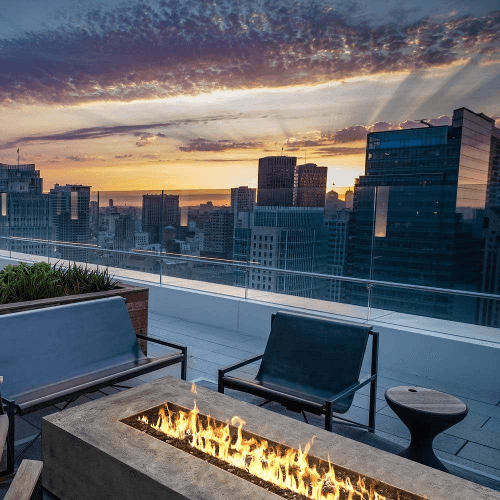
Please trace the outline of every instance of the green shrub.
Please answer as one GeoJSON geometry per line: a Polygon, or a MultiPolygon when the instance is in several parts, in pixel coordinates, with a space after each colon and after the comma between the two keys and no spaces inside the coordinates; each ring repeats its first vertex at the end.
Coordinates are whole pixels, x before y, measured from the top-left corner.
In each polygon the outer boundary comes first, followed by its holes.
{"type": "Polygon", "coordinates": [[[30,266],[25,263],[6,266],[0,273],[0,304],[34,300],[38,299],[110,290],[117,288],[117,281],[109,275],[107,269],[103,271],[98,271],[75,265],[68,268],[56,264],[52,266],[47,263],[41,262],[30,266]]]}

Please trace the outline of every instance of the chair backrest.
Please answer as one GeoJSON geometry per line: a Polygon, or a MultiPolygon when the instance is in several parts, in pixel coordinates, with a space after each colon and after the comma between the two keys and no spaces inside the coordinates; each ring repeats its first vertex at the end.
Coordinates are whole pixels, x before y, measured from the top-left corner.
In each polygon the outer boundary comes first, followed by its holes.
{"type": "Polygon", "coordinates": [[[4,380],[2,387],[3,397],[15,399],[16,396],[56,383],[131,361],[137,361],[144,358],[136,338],[124,300],[121,296],[47,308],[32,310],[0,316],[0,366],[4,380]]]}
{"type": "Polygon", "coordinates": [[[369,333],[373,326],[282,312],[279,312],[272,316],[271,331],[257,376],[258,380],[316,395],[320,397],[336,394],[359,380],[360,373],[369,333]]]}

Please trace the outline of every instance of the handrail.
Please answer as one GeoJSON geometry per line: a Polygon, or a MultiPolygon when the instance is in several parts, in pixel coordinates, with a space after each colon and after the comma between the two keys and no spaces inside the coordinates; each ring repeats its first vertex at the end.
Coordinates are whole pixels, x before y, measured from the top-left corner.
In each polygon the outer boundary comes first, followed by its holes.
{"type": "Polygon", "coordinates": [[[220,265],[248,270],[260,270],[271,271],[283,274],[288,274],[297,275],[321,279],[334,280],[367,285],[365,286],[378,286],[396,288],[401,288],[418,291],[462,296],[467,297],[500,300],[500,295],[462,290],[450,289],[420,285],[384,281],[318,273],[303,271],[291,270],[259,265],[252,262],[248,262],[230,260],[174,254],[165,252],[161,253],[137,250],[129,251],[106,249],[93,244],[89,244],[66,242],[62,242],[55,240],[35,239],[31,238],[7,236],[0,236],[0,239],[11,241],[21,241],[44,244],[54,244],[60,247],[89,249],[89,250],[119,254],[157,257],[159,261],[165,259],[189,262],[194,262],[220,265]]]}

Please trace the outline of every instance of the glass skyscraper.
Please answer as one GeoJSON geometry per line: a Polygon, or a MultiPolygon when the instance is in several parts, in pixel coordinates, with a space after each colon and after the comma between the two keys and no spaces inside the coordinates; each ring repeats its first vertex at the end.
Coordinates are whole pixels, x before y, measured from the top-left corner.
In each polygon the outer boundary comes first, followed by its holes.
{"type": "MultiPolygon", "coordinates": [[[[492,118],[461,108],[454,111],[452,125],[372,133],[367,138],[365,175],[360,177],[354,192],[354,205],[350,225],[346,275],[354,277],[390,282],[477,291],[481,284],[482,224],[491,169],[490,154],[493,134],[496,130],[492,118]]],[[[403,286],[397,288],[377,285],[372,289],[371,306],[377,308],[474,323],[476,308],[471,299],[407,289],[403,286]]],[[[366,306],[368,299],[367,285],[347,283],[345,287],[345,301],[366,306]]]]}

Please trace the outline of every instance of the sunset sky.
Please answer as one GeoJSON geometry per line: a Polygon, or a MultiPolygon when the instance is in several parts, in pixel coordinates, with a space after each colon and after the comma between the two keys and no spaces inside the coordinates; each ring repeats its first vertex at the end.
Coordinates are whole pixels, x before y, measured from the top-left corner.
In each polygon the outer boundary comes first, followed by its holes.
{"type": "Polygon", "coordinates": [[[453,109],[464,106],[494,117],[500,127],[500,13],[498,0],[390,0],[376,1],[294,0],[170,0],[162,1],[19,0],[1,3],[0,18],[0,162],[16,164],[18,147],[21,163],[35,163],[43,178],[46,191],[56,182],[86,184],[97,190],[208,189],[257,184],[257,158],[282,152],[329,168],[328,185],[349,186],[364,170],[364,152],[367,132],[415,125],[421,118],[448,125],[453,109]]]}

